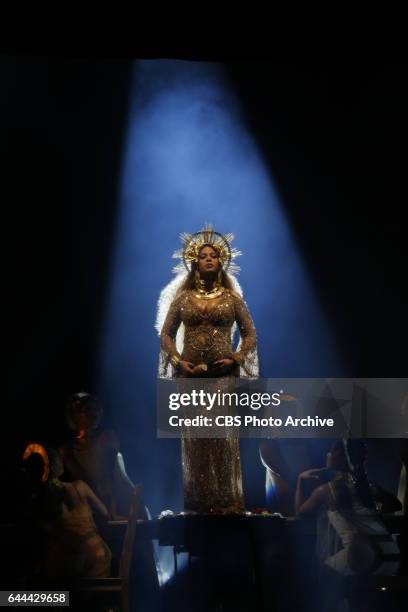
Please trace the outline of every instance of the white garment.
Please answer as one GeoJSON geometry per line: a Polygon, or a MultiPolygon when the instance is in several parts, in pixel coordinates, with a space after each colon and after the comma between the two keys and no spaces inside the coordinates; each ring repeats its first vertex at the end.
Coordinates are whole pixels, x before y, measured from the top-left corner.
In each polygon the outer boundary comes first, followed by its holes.
{"type": "Polygon", "coordinates": [[[373,575],[393,575],[398,571],[399,562],[398,558],[386,559],[383,555],[399,555],[399,547],[380,519],[373,511],[360,503],[356,495],[354,487],[349,488],[353,505],[350,510],[327,510],[328,521],[335,531],[341,543],[342,547],[339,551],[325,559],[324,563],[340,574],[347,575],[352,575],[357,573],[369,573],[373,575]],[[358,555],[358,572],[354,571],[350,566],[350,554],[358,555]]]}

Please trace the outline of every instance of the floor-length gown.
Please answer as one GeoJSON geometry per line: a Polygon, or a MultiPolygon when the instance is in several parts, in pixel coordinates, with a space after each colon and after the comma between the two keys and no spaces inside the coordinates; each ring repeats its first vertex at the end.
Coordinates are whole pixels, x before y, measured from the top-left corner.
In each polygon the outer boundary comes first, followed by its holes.
{"type": "MultiPolygon", "coordinates": [[[[208,300],[199,299],[193,290],[184,289],[174,300],[169,309],[161,334],[161,346],[170,359],[177,356],[196,365],[203,363],[210,366],[207,372],[203,373],[202,377],[219,378],[218,388],[228,388],[229,380],[240,375],[240,370],[250,372],[250,367],[256,355],[256,334],[254,325],[246,304],[238,294],[226,288],[219,298],[208,300]],[[235,363],[228,375],[222,369],[211,367],[212,362],[225,358],[233,358],[235,363]],[[230,333],[236,321],[241,337],[241,342],[238,351],[234,352],[230,333]],[[182,355],[178,354],[175,342],[177,331],[182,322],[185,326],[182,355]]],[[[244,507],[239,442],[238,434],[227,428],[225,438],[194,438],[183,432],[182,439],[182,463],[185,510],[203,513],[214,511],[243,511],[244,507]]]]}

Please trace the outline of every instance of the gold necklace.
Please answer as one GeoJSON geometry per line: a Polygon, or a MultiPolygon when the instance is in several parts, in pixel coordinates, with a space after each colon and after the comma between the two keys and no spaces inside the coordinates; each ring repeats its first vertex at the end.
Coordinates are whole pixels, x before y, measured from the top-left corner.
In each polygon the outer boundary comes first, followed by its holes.
{"type": "Polygon", "coordinates": [[[225,288],[217,284],[215,286],[213,289],[209,290],[205,289],[205,283],[200,279],[196,281],[196,291],[194,294],[195,298],[206,300],[214,299],[220,297],[224,292],[225,288]]]}

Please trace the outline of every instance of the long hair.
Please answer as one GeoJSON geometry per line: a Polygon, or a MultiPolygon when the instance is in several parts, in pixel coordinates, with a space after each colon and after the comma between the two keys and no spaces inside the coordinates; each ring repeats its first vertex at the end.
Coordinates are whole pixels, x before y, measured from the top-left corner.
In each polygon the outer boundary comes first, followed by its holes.
{"type": "MultiPolygon", "coordinates": [[[[348,483],[351,483],[359,502],[367,508],[375,510],[376,506],[373,498],[365,467],[367,456],[367,447],[363,440],[359,439],[338,439],[333,445],[331,449],[332,455],[337,456],[342,465],[341,469],[346,474],[348,483]]],[[[351,507],[352,503],[352,499],[349,490],[341,490],[337,487],[339,505],[342,507],[351,507]]]]}

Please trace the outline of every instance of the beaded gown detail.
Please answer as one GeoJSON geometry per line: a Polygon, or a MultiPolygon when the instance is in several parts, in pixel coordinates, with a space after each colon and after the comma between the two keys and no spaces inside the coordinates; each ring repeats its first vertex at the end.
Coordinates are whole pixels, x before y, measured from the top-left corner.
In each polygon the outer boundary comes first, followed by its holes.
{"type": "MultiPolygon", "coordinates": [[[[227,289],[218,298],[211,300],[201,300],[196,297],[194,290],[185,289],[180,292],[173,301],[168,311],[161,333],[161,346],[168,360],[175,356],[196,365],[205,363],[209,369],[200,376],[220,379],[218,387],[227,389],[230,377],[240,377],[240,372],[251,376],[257,368],[256,333],[251,316],[243,299],[234,291],[227,289]],[[227,374],[220,368],[212,366],[213,362],[225,358],[232,358],[236,363],[227,374]],[[181,355],[178,351],[175,340],[180,324],[184,324],[184,341],[181,355]],[[241,338],[238,350],[234,351],[232,344],[232,329],[235,322],[238,327],[241,338]]],[[[182,463],[185,510],[198,512],[225,511],[244,511],[244,503],[238,434],[228,432],[226,438],[196,439],[183,434],[182,439],[182,463]]],[[[173,376],[181,376],[175,370],[173,376]]]]}

